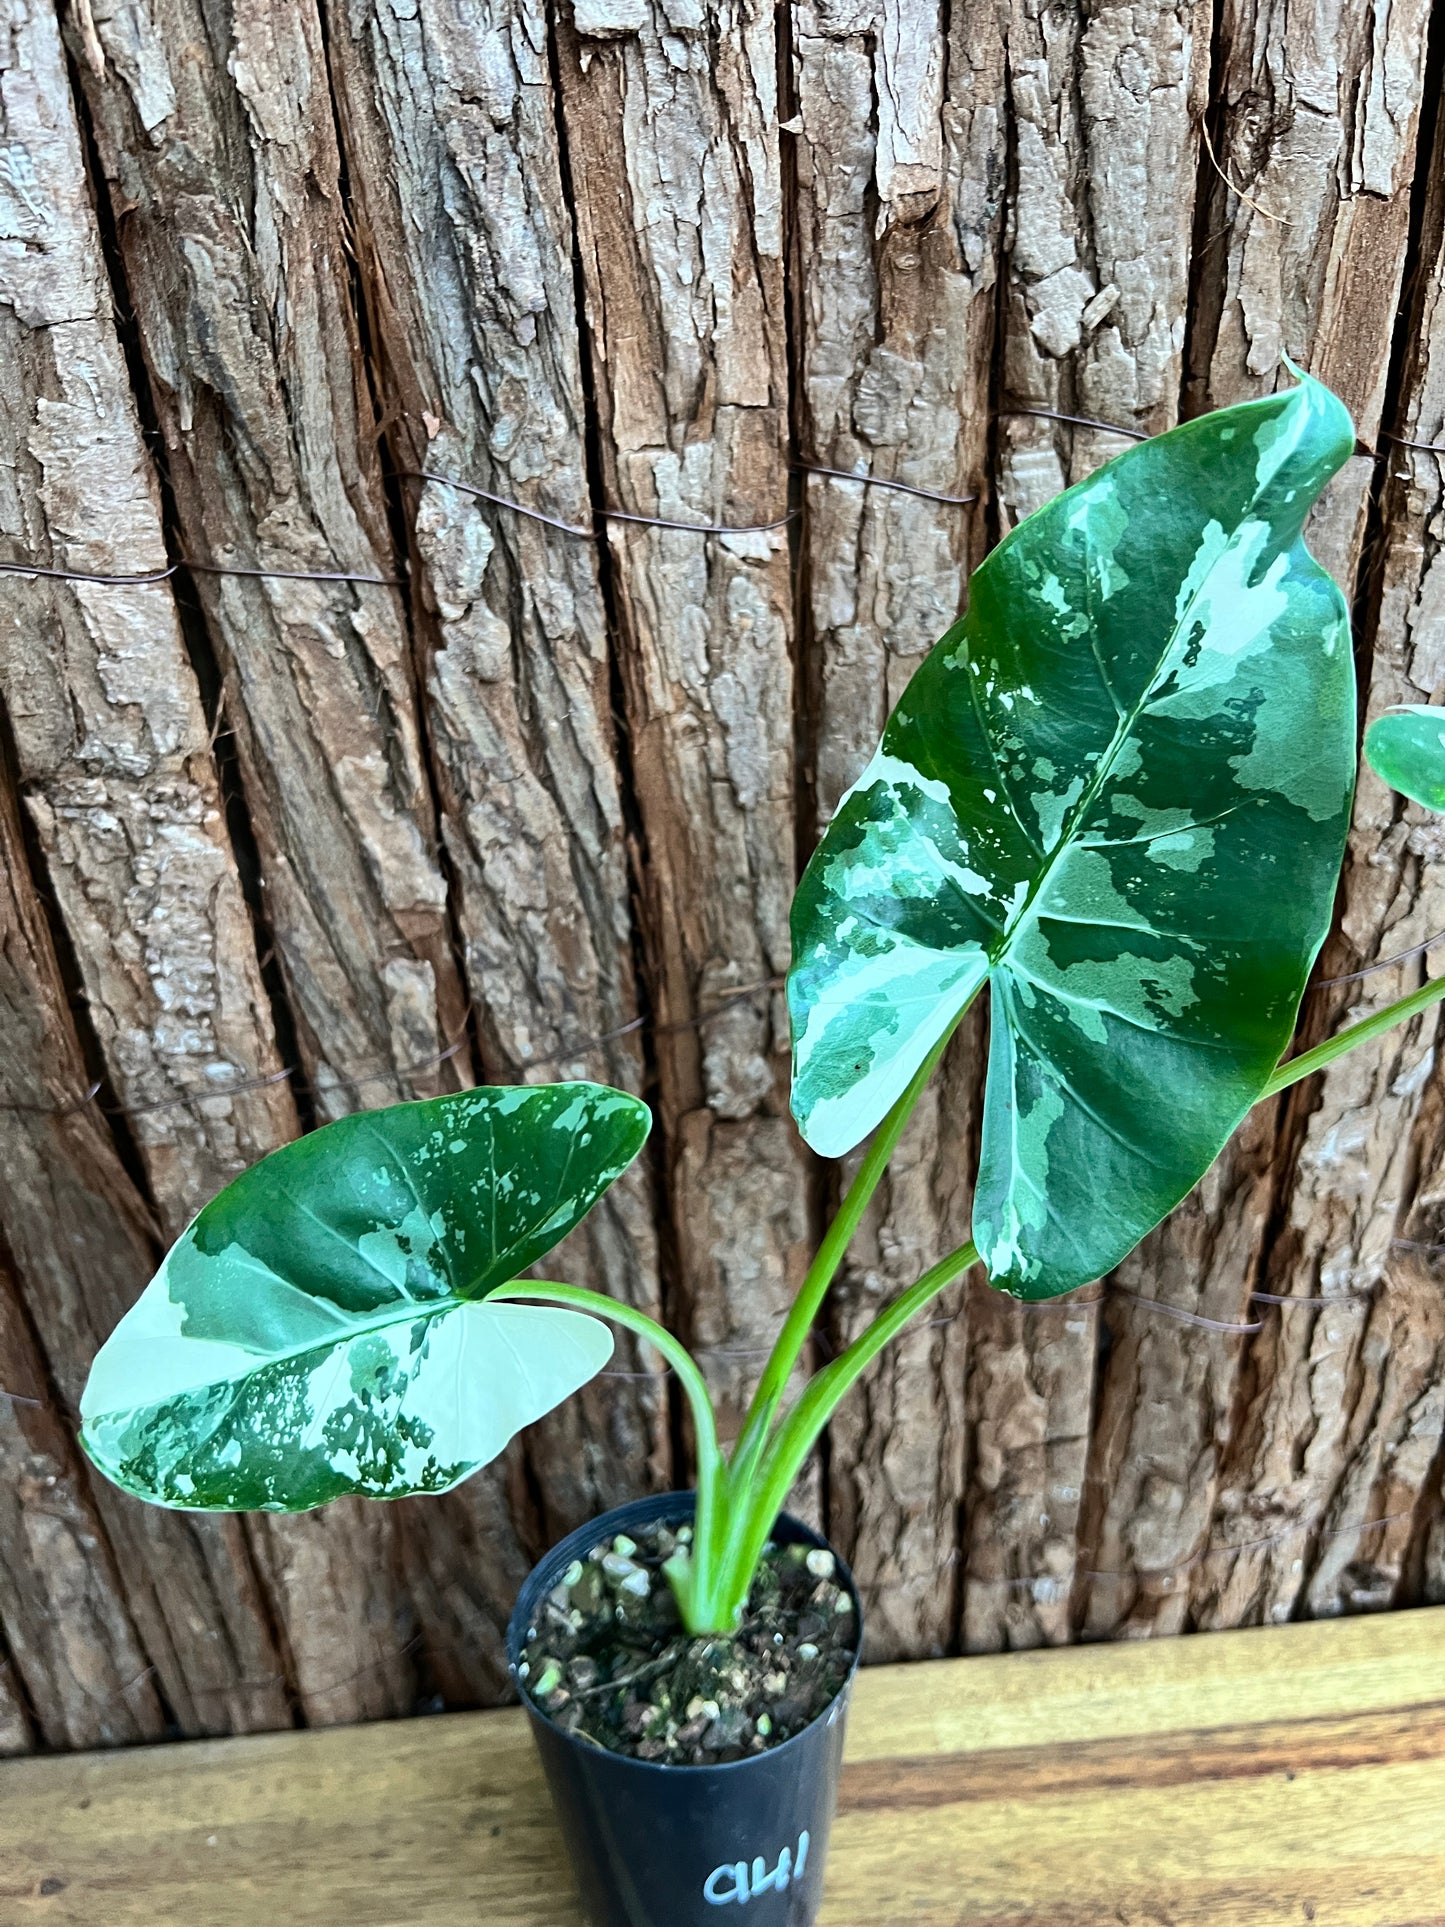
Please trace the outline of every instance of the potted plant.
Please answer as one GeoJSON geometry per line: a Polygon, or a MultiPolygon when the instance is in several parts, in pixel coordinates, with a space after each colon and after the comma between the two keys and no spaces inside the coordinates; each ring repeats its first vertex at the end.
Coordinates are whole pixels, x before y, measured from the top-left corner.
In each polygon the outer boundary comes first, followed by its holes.
{"type": "MultiPolygon", "coordinates": [[[[1133,448],[1017,526],[974,574],[968,612],[921,665],[807,868],[793,907],[793,1113],[808,1144],[834,1158],[872,1137],[768,1358],[738,1438],[723,1450],[702,1373],[679,1341],[637,1310],[531,1273],[641,1150],[650,1115],[638,1098],[586,1082],[478,1090],[343,1119],[263,1159],[204,1208],[97,1357],[81,1408],[85,1449],[109,1479],[149,1501],[177,1508],[303,1510],[348,1492],[382,1498],[449,1490],[605,1365],[617,1324],[657,1347],[687,1395],[696,1449],[696,1493],[638,1502],[572,1536],[532,1574],[510,1631],[514,1676],[532,1715],[593,1918],[607,1927],[691,1927],[734,1905],[762,1924],[814,1919],[860,1622],[852,1580],[831,1550],[782,1512],[791,1487],[831,1413],[881,1349],[951,1281],[980,1264],[996,1288],[1033,1300],[1066,1292],[1108,1273],[1197,1181],[1253,1104],[1445,993],[1444,979],[1283,1066],[1305,981],[1329,926],[1355,781],[1355,692],[1347,608],[1300,538],[1308,508],[1355,445],[1345,409],[1305,377],[1290,390],[1208,416],[1133,448]],[[987,983],[992,1029],[972,1239],[934,1264],[789,1403],[786,1393],[847,1244],[951,1034],[987,983]]],[[[1445,759],[1433,711],[1382,720],[1369,745],[1387,779],[1438,807],[1445,759]]]]}

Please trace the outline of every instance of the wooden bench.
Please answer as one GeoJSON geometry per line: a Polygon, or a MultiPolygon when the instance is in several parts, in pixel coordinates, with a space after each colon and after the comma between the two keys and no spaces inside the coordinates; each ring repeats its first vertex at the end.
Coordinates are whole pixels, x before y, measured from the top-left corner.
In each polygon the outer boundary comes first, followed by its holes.
{"type": "MultiPolygon", "coordinates": [[[[829,1927],[1283,1927],[1445,1927],[1445,1608],[1162,1641],[868,1670],[857,1685],[825,1917],[829,1927]]],[[[0,1764],[0,1919],[9,1927],[41,1922],[90,1927],[576,1927],[580,1917],[522,1715],[515,1710],[100,1754],[31,1759],[0,1764]]]]}

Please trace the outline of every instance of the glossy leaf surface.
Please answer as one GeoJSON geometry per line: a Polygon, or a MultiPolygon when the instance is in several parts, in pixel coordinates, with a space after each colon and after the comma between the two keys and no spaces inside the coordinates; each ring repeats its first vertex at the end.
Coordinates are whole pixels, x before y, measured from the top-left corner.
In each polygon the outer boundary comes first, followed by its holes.
{"type": "Polygon", "coordinates": [[[974,574],[968,615],[933,649],[899,701],[875,758],[843,802],[801,881],[793,913],[794,1112],[809,1143],[828,1156],[845,1153],[881,1120],[925,1056],[984,982],[991,982],[991,1047],[973,1235],[996,1283],[1029,1298],[1061,1293],[1107,1272],[1196,1182],[1264,1085],[1289,1038],[1308,969],[1327,930],[1353,793],[1355,709],[1349,630],[1342,595],[1300,541],[1308,507],[1354,446],[1350,420],[1329,391],[1308,380],[1287,392],[1209,416],[1132,449],[1019,525],[974,574]]]}
{"type": "Polygon", "coordinates": [[[1366,732],[1365,752],[1370,765],[1387,785],[1435,813],[1445,812],[1445,707],[1416,705],[1397,708],[1378,718],[1366,732]]]}
{"type": "Polygon", "coordinates": [[[82,1443],[101,1471],[124,1488],[161,1505],[203,1510],[304,1510],[348,1492],[384,1497],[447,1490],[498,1454],[512,1436],[592,1378],[612,1353],[608,1327],[575,1311],[486,1301],[559,1242],[632,1160],[646,1138],[650,1115],[638,1099],[591,1083],[478,1090],[347,1117],[279,1150],[242,1175],[199,1214],[97,1357],[82,1402],[82,1443]]]}

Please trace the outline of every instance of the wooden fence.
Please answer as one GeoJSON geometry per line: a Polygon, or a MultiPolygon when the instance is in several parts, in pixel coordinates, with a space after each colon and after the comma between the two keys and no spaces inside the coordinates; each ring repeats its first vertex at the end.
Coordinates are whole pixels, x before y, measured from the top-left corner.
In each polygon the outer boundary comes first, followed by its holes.
{"type": "MultiPolygon", "coordinates": [[[[0,590],[0,1750],[343,1721],[497,1697],[507,1605],[536,1550],[595,1509],[684,1475],[682,1435],[654,1360],[635,1355],[446,1500],[217,1521],[143,1509],[86,1472],[73,1427],[88,1359],[188,1216],[236,1170],[298,1130],[355,1108],[487,1080],[597,1075],[655,1098],[654,1153],[571,1241],[568,1275],[663,1313],[698,1349],[731,1415],[795,1285],[832,1180],[805,1157],[786,1114],[787,904],[800,859],[999,530],[1138,436],[1274,386],[1286,350],[1344,395],[1362,440],[1315,521],[1315,547],[1353,596],[1366,707],[1439,697],[1445,680],[1445,0],[1218,0],[793,0],[64,0],[9,0],[0,42],[0,561],[40,565],[0,590]]],[[[1445,1596],[1445,1104],[1431,1015],[1256,1113],[1191,1199],[1111,1280],[1067,1304],[1027,1309],[974,1288],[898,1346],[841,1416],[803,1494],[858,1563],[876,1657],[987,1650],[1374,1609],[1445,1596]]],[[[1309,1040],[1421,981],[1445,917],[1445,837],[1366,778],[1332,938],[1304,1019],[1309,1040]]],[[[978,1114],[980,1028],[968,1025],[857,1243],[822,1342],[835,1344],[965,1230],[978,1114]]]]}

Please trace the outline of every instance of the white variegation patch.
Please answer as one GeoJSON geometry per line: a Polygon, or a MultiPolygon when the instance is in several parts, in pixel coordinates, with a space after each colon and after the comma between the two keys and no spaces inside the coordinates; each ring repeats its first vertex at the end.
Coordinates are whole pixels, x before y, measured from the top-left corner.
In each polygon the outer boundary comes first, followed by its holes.
{"type": "Polygon", "coordinates": [[[83,1443],[96,1464],[149,1501],[177,1509],[208,1509],[294,1510],[298,1484],[327,1498],[346,1491],[379,1498],[448,1490],[499,1455],[517,1432],[552,1410],[604,1368],[613,1352],[613,1334],[597,1319],[565,1309],[487,1302],[454,1304],[419,1321],[414,1310],[357,1321],[332,1343],[266,1356],[240,1347],[179,1337],[147,1312],[144,1299],[100,1351],[82,1401],[83,1443]],[[382,1433],[391,1450],[378,1452],[368,1438],[382,1433]]]}
{"type": "Polygon", "coordinates": [[[949,951],[931,950],[889,933],[880,938],[881,948],[840,970],[830,990],[811,1005],[796,1048],[796,1075],[805,1076],[814,1050],[829,1051],[838,1039],[828,1035],[836,1022],[848,1025],[860,1071],[867,1054],[869,1077],[834,1097],[821,1095],[810,1114],[807,1138],[814,1149],[827,1156],[843,1156],[878,1119],[860,1115],[860,1104],[882,1116],[899,1098],[917,1069],[988,975],[988,958],[981,946],[949,951]]]}

